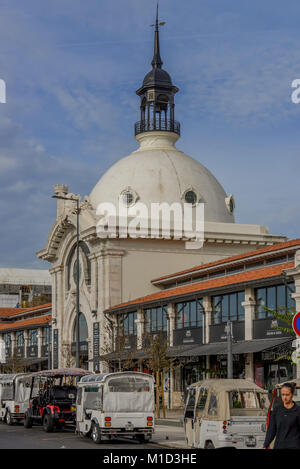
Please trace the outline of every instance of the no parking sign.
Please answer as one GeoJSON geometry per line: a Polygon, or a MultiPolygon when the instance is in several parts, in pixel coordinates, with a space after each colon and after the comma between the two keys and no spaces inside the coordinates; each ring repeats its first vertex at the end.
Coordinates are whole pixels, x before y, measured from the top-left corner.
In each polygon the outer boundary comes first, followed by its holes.
{"type": "Polygon", "coordinates": [[[300,336],[300,312],[299,312],[294,315],[292,324],[294,332],[296,333],[296,335],[300,336]]]}

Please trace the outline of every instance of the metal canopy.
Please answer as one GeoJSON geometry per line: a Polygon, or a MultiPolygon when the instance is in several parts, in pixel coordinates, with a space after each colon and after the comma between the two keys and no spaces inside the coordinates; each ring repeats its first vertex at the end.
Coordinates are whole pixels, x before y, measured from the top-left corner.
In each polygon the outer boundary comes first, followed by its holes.
{"type": "MultiPolygon", "coordinates": [[[[289,342],[294,339],[290,337],[284,337],[286,338],[262,339],[256,339],[247,341],[243,341],[233,342],[232,347],[232,353],[235,354],[253,353],[258,352],[272,348],[289,342]]],[[[193,356],[210,355],[222,355],[227,353],[227,342],[220,342],[216,343],[212,343],[203,345],[198,345],[194,347],[188,349],[181,352],[183,353],[178,352],[178,356],[185,357],[193,356]]]]}

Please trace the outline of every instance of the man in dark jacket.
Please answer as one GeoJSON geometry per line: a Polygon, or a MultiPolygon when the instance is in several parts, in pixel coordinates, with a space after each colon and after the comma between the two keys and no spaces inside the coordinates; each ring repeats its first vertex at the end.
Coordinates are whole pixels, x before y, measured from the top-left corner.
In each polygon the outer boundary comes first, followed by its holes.
{"type": "Polygon", "coordinates": [[[300,449],[300,407],[297,406],[293,400],[295,383],[285,383],[281,389],[281,396],[282,402],[273,409],[270,420],[265,440],[263,447],[266,448],[270,445],[274,438],[276,437],[274,449],[300,449]]]}

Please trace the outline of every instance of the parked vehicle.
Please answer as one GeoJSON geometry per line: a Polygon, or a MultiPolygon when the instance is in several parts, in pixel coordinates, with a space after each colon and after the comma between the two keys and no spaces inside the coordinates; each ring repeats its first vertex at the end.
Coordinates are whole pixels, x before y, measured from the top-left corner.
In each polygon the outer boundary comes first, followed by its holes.
{"type": "Polygon", "coordinates": [[[130,437],[138,440],[142,442],[148,442],[152,437],[154,430],[154,380],[152,376],[148,374],[137,372],[115,372],[117,373],[97,374],[83,377],[78,384],[77,400],[76,405],[76,428],[77,432],[86,436],[91,437],[94,443],[98,444],[103,440],[111,439],[120,436],[130,437]]]}
{"type": "Polygon", "coordinates": [[[77,390],[75,379],[91,373],[85,370],[73,368],[73,369],[64,368],[60,369],[47,370],[34,373],[30,390],[29,404],[25,412],[24,419],[24,428],[31,428],[33,424],[43,425],[45,432],[51,432],[56,428],[61,428],[67,425],[76,425],[76,407],[75,405],[77,390]]]}
{"type": "Polygon", "coordinates": [[[23,419],[25,410],[28,406],[29,402],[30,387],[32,374],[28,373],[21,373],[17,374],[4,374],[0,375],[0,420],[4,421],[9,425],[19,422],[23,419]]]}
{"type": "Polygon", "coordinates": [[[269,403],[266,389],[262,389],[253,382],[243,379],[208,379],[188,386],[188,394],[184,414],[184,429],[187,443],[190,447],[209,449],[228,447],[240,449],[256,448],[262,448],[265,439],[267,411],[269,403]]]}

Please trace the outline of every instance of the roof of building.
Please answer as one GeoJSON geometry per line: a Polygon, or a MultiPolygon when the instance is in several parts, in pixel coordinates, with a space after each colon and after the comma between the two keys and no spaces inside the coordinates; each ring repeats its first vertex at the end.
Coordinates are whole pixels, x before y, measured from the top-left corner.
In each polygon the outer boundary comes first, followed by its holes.
{"type": "Polygon", "coordinates": [[[246,260],[252,257],[271,253],[279,251],[288,248],[296,248],[298,245],[300,248],[300,238],[280,243],[270,246],[246,252],[246,253],[235,255],[224,259],[220,259],[212,262],[200,265],[181,271],[166,275],[152,280],[153,283],[159,282],[160,280],[169,279],[189,273],[192,273],[206,269],[210,267],[219,266],[224,266],[229,263],[233,263],[235,261],[239,261],[246,260]]]}
{"type": "Polygon", "coordinates": [[[286,263],[252,270],[217,278],[215,279],[204,281],[169,289],[150,294],[112,307],[105,311],[112,311],[124,308],[130,306],[138,305],[144,303],[151,303],[160,300],[164,300],[192,293],[201,292],[231,285],[237,285],[266,278],[270,278],[280,276],[284,270],[294,266],[294,262],[292,261],[286,263]]]}
{"type": "Polygon", "coordinates": [[[44,325],[50,322],[53,316],[49,315],[45,315],[43,316],[28,319],[21,321],[10,323],[0,324],[0,331],[8,330],[12,330],[26,328],[29,326],[37,326],[44,325]]]}
{"type": "Polygon", "coordinates": [[[20,315],[24,313],[36,312],[45,310],[50,309],[52,305],[52,303],[47,303],[45,304],[32,307],[22,308],[0,308],[0,318],[7,318],[12,316],[16,316],[20,315]]]}
{"type": "Polygon", "coordinates": [[[0,268],[0,284],[26,285],[50,285],[52,284],[51,280],[51,276],[48,270],[34,269],[9,268],[0,268]]]}

